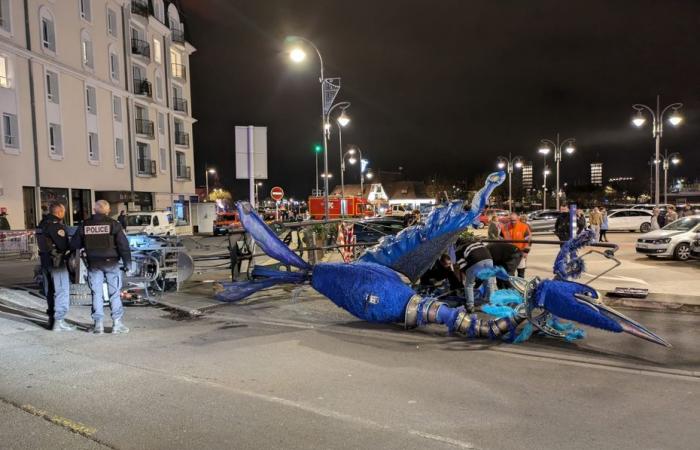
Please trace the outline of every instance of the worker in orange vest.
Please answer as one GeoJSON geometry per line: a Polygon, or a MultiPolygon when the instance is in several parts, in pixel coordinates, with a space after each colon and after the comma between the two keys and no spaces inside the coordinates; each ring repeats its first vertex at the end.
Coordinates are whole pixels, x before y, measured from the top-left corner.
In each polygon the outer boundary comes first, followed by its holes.
{"type": "MultiPolygon", "coordinates": [[[[506,240],[530,240],[531,236],[529,224],[521,222],[519,215],[515,212],[511,212],[510,221],[501,228],[501,235],[506,240]]],[[[526,262],[527,256],[530,250],[530,243],[512,243],[522,252],[523,257],[517,271],[519,277],[523,278],[525,274],[526,262]]]]}

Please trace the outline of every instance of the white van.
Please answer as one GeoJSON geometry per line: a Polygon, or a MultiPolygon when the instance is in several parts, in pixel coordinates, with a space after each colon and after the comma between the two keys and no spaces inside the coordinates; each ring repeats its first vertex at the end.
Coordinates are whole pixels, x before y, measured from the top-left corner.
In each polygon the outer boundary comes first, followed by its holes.
{"type": "Polygon", "coordinates": [[[126,230],[127,234],[133,234],[144,233],[150,235],[155,235],[159,236],[166,235],[175,235],[175,225],[173,219],[172,213],[164,211],[154,211],[152,212],[133,212],[127,213],[127,226],[126,230]]]}

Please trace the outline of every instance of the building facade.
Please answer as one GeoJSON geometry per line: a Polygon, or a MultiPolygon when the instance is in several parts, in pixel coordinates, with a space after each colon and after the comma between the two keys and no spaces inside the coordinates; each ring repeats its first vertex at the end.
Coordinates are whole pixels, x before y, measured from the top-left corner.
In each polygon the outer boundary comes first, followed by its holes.
{"type": "Polygon", "coordinates": [[[591,178],[591,184],[595,186],[602,186],[603,182],[603,163],[599,162],[594,162],[590,164],[591,178]]]}
{"type": "Polygon", "coordinates": [[[189,203],[195,192],[192,174],[193,152],[189,57],[196,49],[187,42],[181,14],[174,3],[162,0],[0,0],[0,113],[2,117],[0,152],[0,207],[6,208],[12,229],[34,228],[51,201],[62,201],[67,207],[66,223],[75,224],[90,215],[93,200],[104,199],[111,203],[113,214],[121,210],[171,210],[182,222],[189,220],[189,203]]]}

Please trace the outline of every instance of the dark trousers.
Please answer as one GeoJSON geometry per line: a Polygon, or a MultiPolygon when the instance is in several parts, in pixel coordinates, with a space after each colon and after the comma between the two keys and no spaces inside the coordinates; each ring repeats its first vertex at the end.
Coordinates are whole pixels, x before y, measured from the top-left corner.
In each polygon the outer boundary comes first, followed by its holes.
{"type": "Polygon", "coordinates": [[[606,234],[607,233],[607,229],[601,229],[600,232],[600,241],[604,242],[608,242],[606,234]]]}

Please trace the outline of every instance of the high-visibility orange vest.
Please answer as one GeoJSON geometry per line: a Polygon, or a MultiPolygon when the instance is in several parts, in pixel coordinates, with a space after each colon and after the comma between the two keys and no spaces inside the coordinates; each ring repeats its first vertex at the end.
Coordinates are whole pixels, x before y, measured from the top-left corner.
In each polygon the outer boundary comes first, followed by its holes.
{"type": "MultiPolygon", "coordinates": [[[[513,224],[509,222],[502,227],[502,231],[503,235],[506,240],[525,240],[529,233],[529,226],[522,222],[518,221],[517,223],[513,224]]],[[[526,249],[530,245],[527,243],[514,243],[512,244],[522,250],[526,249]]]]}

